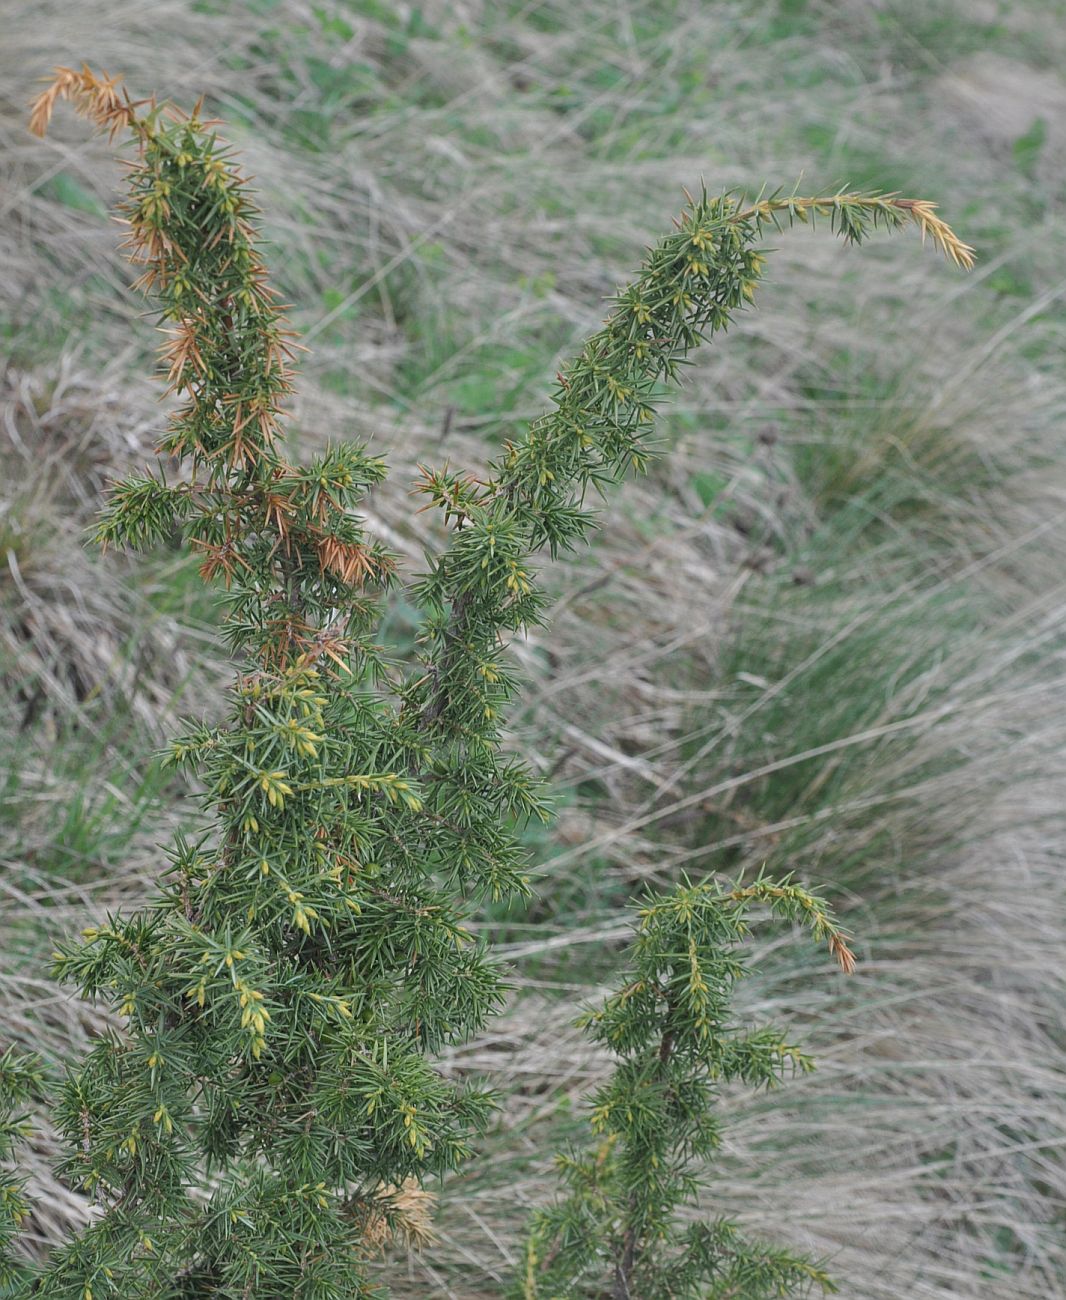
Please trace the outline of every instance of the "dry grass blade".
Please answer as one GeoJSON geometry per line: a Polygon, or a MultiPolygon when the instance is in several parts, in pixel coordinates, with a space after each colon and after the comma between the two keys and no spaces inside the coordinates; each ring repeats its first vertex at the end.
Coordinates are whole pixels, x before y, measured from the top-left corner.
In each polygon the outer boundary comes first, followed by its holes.
{"type": "MultiPolygon", "coordinates": [[[[103,852],[70,811],[102,797],[106,774],[134,770],[108,741],[85,786],[68,750],[72,725],[100,725],[67,669],[134,703],[139,755],[156,744],[158,713],[188,678],[187,711],[211,714],[217,687],[203,630],[176,577],[145,582],[166,641],[127,680],[121,647],[148,625],[131,611],[131,576],[118,560],[89,564],[77,536],[113,467],[140,458],[160,424],[153,393],[125,383],[131,329],[143,354],[154,346],[103,214],[116,177],[102,147],[72,143],[59,120],[44,143],[23,128],[33,75],[68,47],[188,103],[202,88],[228,119],[256,177],[296,321],[315,336],[296,413],[303,446],[327,428],[377,436],[396,485],[373,501],[373,527],[416,569],[437,535],[405,523],[418,461],[477,469],[539,404],[553,371],[671,208],[678,179],[753,189],[767,176],[860,181],[949,200],[982,256],[965,281],[926,260],[854,258],[784,234],[763,311],[740,319],[730,345],[692,370],[684,402],[663,428],[673,455],[610,512],[598,542],[561,581],[555,640],[514,647],[536,690],[516,741],[564,788],[537,911],[507,923],[518,988],[504,1020],[445,1067],[493,1077],[506,1094],[506,1125],[487,1142],[482,1175],[443,1190],[432,1254],[382,1265],[395,1296],[496,1300],[514,1276],[520,1224],[551,1186],[544,1159],[572,1120],[566,1106],[603,1076],[604,1064],[567,1022],[609,979],[627,895],[678,870],[779,868],[830,886],[863,960],[849,981],[792,965],[772,942],[759,950],[751,1013],[800,1026],[821,1068],[789,1091],[789,1110],[732,1099],[719,1196],[745,1220],[833,1258],[846,1293],[861,1300],[1044,1300],[1066,1286],[1063,1078],[1066,629],[1061,316],[1054,311],[1066,246],[1053,195],[1062,173],[1066,32],[1050,4],[1005,7],[993,23],[973,4],[816,5],[545,3],[533,11],[425,5],[411,33],[365,7],[278,2],[262,20],[248,7],[17,0],[4,15],[0,295],[5,305],[4,528],[37,460],[70,470],[67,445],[94,431],[78,506],[42,504],[38,518],[63,524],[35,564],[0,565],[8,661],[38,664],[47,699],[32,730],[9,693],[0,817],[3,1029],[61,1059],[100,1028],[47,979],[52,938],[137,895],[158,869],[159,818],[121,855],[103,852]],[[16,627],[29,608],[43,633],[29,643],[16,627]]],[[[42,1247],[84,1216],[84,1203],[52,1180],[47,1134],[34,1151],[42,1247]]],[[[896,212],[960,266],[968,257],[918,200],[896,212]]],[[[389,630],[411,633],[401,608],[389,630]]]]}

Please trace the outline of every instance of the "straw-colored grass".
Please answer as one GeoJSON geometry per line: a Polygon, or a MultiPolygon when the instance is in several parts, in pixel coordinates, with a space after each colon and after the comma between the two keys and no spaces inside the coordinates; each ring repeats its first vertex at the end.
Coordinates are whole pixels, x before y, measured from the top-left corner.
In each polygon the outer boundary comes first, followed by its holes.
{"type": "MultiPolygon", "coordinates": [[[[227,674],[193,565],[171,551],[138,563],[85,552],[82,532],[110,472],[144,456],[162,419],[144,375],[155,342],[105,216],[121,176],[105,148],[59,116],[46,143],[26,130],[27,102],[57,62],[123,70],[131,90],[192,102],[202,90],[257,177],[275,266],[307,344],[295,417],[297,452],[334,433],[372,437],[394,468],[371,519],[413,572],[435,539],[406,496],[419,460],[475,466],[541,404],[559,355],[603,316],[603,301],[676,208],[681,186],[858,185],[929,196],[980,256],[968,278],[902,242],[856,251],[782,232],[758,308],[704,358],[660,427],[668,456],[615,501],[591,550],[557,572],[554,631],[515,647],[531,683],[515,738],[560,788],[559,819],[540,844],[540,897],[527,914],[483,918],[516,966],[516,997],[488,1035],[454,1053],[446,1067],[491,1075],[505,1106],[477,1164],[441,1190],[434,1248],[386,1265],[397,1296],[500,1297],[511,1274],[526,1209],[551,1193],[550,1154],[576,1125],[578,1099],[605,1067],[566,1020],[612,974],[630,893],[684,871],[792,870],[830,893],[858,940],[859,972],[846,982],[767,940],[749,1008],[791,1026],[821,1062],[819,1073],[770,1098],[729,1098],[728,1148],[706,1204],[832,1258],[845,1295],[871,1300],[1041,1300],[1066,1288],[1064,853],[1066,849],[1066,561],[1061,199],[1066,31],[1049,4],[569,0],[520,5],[281,0],[13,0],[0,44],[0,327],[7,355],[0,380],[0,694],[0,1010],[6,1034],[41,1047],[56,1066],[101,1022],[48,981],[52,937],[141,892],[180,813],[181,790],[160,778],[149,756],[177,712],[212,712],[227,674]]],[[[34,1149],[40,1246],[86,1213],[49,1175],[47,1131],[34,1149]]],[[[413,612],[396,606],[385,631],[409,648],[413,612]]]]}

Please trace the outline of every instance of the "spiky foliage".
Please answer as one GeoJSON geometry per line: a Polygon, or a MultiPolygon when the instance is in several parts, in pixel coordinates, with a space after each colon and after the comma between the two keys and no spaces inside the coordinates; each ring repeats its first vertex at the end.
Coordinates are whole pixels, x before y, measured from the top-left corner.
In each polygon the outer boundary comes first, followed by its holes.
{"type": "Polygon", "coordinates": [[[525,1300],[612,1296],[613,1300],[723,1300],[727,1297],[762,1300],[836,1289],[820,1265],[784,1250],[748,1240],[725,1218],[682,1226],[678,1208],[697,1199],[702,1164],[719,1148],[720,1132],[714,1105],[721,1086],[737,1080],[750,1087],[772,1087],[788,1073],[813,1069],[811,1060],[771,1027],[738,1027],[732,1005],[733,985],[746,974],[747,913],[752,903],[766,903],[779,916],[806,925],[817,938],[826,940],[841,969],[850,974],[855,962],[844,936],[820,899],[793,883],[763,880],[724,893],[712,885],[684,885],[662,898],[649,898],[640,912],[630,963],[616,992],[582,1020],[588,1034],[618,1057],[610,1078],[591,1099],[592,1148],[559,1156],[558,1169],[567,1195],[535,1216],[526,1247],[523,1277],[517,1293],[525,1300]]]}
{"type": "Polygon", "coordinates": [[[152,104],[132,105],[87,72],[61,73],[56,84],[103,127],[128,126],[138,146],[125,211],[134,258],[147,265],[142,282],[160,304],[169,384],[180,400],[160,449],[180,464],[180,482],[149,471],[118,483],[98,529],[103,543],[146,547],[180,530],[202,556],[201,573],[225,586],[226,632],[242,664],[222,726],[195,726],[173,743],[166,761],[195,773],[205,790],[205,826],[174,844],[154,904],[134,916],[110,919],[59,953],[57,970],[89,996],[113,1001],[127,1029],[104,1039],[63,1087],[58,1114],[71,1148],[63,1171],[108,1209],[99,1222],[50,1263],[41,1287],[55,1297],[233,1295],[328,1297],[361,1293],[362,1255],[394,1229],[399,1188],[460,1161],[488,1109],[488,1097],[441,1077],[425,1055],[478,1026],[500,996],[500,979],[462,927],[459,900],[434,877],[467,849],[466,889],[474,896],[483,885],[484,837],[438,815],[416,792],[416,774],[431,782],[433,760],[413,715],[402,716],[374,686],[387,668],[371,639],[377,594],[390,582],[393,561],[364,534],[353,508],[385,469],[359,446],[336,445],[306,467],[287,464],[275,445],[282,400],[290,390],[288,338],[255,249],[254,214],[246,188],[208,124],[152,104]]]}
{"type": "Polygon", "coordinates": [[[202,1297],[326,1299],[377,1294],[364,1262],[390,1235],[427,1239],[425,1180],[463,1160],[492,1100],[433,1069],[432,1054],[478,1029],[502,997],[501,976],[462,925],[480,897],[508,898],[528,889],[517,826],[546,809],[532,773],[500,749],[505,710],[517,684],[501,653],[507,636],[541,620],[544,605],[529,563],[534,551],[573,548],[595,521],[585,497],[644,464],[655,396],[692,348],[752,296],[762,262],[754,247],[767,221],[822,211],[855,240],[869,223],[897,226],[916,218],[914,206],[882,195],[765,201],[745,211],[731,198],[695,200],[558,384],[554,407],[480,479],[427,470],[420,486],[452,527],[448,544],[413,590],[426,612],[422,663],[413,674],[392,663],[373,640],[379,595],[395,581],[395,565],[354,512],[385,469],[361,447],[338,443],[306,467],[288,464],[277,445],[293,344],[263,275],[249,190],[209,122],[148,101],[133,104],[110,79],[62,68],[34,108],[33,127],[43,132],[57,99],[67,99],[104,130],[129,133],[137,148],[125,211],[132,249],[167,334],[163,366],[178,403],[159,450],[177,469],[142,472],[116,485],[98,531],[102,543],[145,548],[178,534],[202,556],[202,575],[223,585],[227,635],[240,664],[223,724],[193,726],[170,747],[168,761],[193,773],[204,791],[202,823],[172,845],[156,897],[136,915],[110,918],[59,953],[56,970],[86,996],[112,1003],[123,1026],[100,1041],[63,1084],[57,1114],[70,1150],[62,1171],[100,1204],[97,1221],[45,1265],[38,1292],[60,1300],[202,1297]]]}
{"type": "Polygon", "coordinates": [[[39,1060],[31,1054],[23,1054],[10,1047],[0,1056],[0,1295],[12,1294],[17,1285],[25,1281],[28,1271],[25,1262],[15,1259],[12,1249],[20,1227],[30,1212],[31,1206],[25,1192],[24,1182],[12,1166],[16,1150],[29,1134],[31,1128],[26,1108],[40,1093],[42,1082],[39,1060]]]}

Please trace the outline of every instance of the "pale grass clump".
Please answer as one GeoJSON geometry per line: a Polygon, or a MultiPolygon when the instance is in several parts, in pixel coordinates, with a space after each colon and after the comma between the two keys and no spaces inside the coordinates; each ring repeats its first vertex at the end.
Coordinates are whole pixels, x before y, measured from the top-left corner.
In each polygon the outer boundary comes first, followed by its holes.
{"type": "Polygon", "coordinates": [[[34,374],[9,368],[0,384],[0,404],[8,436],[0,451],[0,469],[13,489],[0,509],[0,536],[4,548],[0,637],[8,666],[18,666],[16,677],[0,668],[0,677],[14,693],[14,723],[33,739],[42,733],[55,734],[69,717],[92,729],[94,711],[128,707],[138,726],[156,731],[178,706],[177,697],[186,688],[207,699],[213,688],[199,661],[211,636],[206,627],[192,628],[152,605],[159,586],[175,568],[175,560],[163,560],[161,571],[141,588],[131,587],[124,574],[107,568],[80,545],[108,478],[149,444],[150,425],[144,410],[131,412],[121,407],[125,384],[114,373],[94,374],[70,356],[54,368],[34,374]],[[138,654],[129,655],[129,642],[137,641],[138,654]]]}
{"type": "MultiPolygon", "coordinates": [[[[254,67],[243,147],[265,197],[298,324],[316,331],[297,409],[298,424],[377,433],[397,484],[374,501],[372,524],[412,566],[435,539],[426,515],[411,527],[401,485],[441,449],[455,464],[476,465],[489,435],[528,414],[550,362],[537,359],[597,321],[596,296],[609,292],[663,212],[662,193],[681,176],[757,186],[764,174],[855,179],[855,161],[895,189],[900,168],[962,209],[983,257],[972,278],[949,284],[924,261],[845,258],[783,235],[772,307],[746,318],[727,347],[691,372],[684,402],[666,428],[674,453],[650,481],[629,487],[594,552],[560,579],[555,645],[517,648],[537,684],[518,741],[573,791],[552,844],[552,890],[573,900],[571,913],[508,932],[521,984],[506,1022],[452,1058],[452,1069],[491,1070],[509,1091],[509,1134],[491,1147],[484,1180],[456,1190],[432,1256],[389,1271],[398,1294],[498,1297],[526,1208],[547,1194],[541,1156],[559,1132],[558,1097],[584,1092],[603,1065],[564,1020],[604,980],[624,927],[607,898],[583,888],[581,858],[620,882],[658,878],[714,852],[807,861],[868,945],[846,991],[767,952],[751,1013],[842,1022],[839,1040],[805,1029],[822,1069],[791,1089],[787,1124],[771,1108],[735,1104],[723,1193],[753,1227],[784,1223],[799,1244],[835,1256],[845,1292],[874,1300],[1041,1299],[1059,1290],[1066,1269],[1052,1216],[1065,1191],[1058,1154],[1063,910],[1061,607],[1063,385],[1041,355],[1062,349],[1052,295],[1064,251],[1059,227],[1003,151],[988,150],[980,102],[963,111],[940,80],[967,71],[969,54],[922,48],[928,5],[886,14],[847,4],[836,22],[762,41],[772,16],[740,5],[683,4],[659,36],[619,34],[616,6],[585,0],[556,31],[502,17],[496,46],[415,38],[398,74],[406,87],[441,87],[440,100],[334,113],[329,156],[296,146],[284,132],[316,94],[310,58],[385,66],[388,33],[377,19],[356,18],[353,45],[269,43],[253,22],[195,14],[184,0],[137,8],[107,0],[16,9],[3,40],[5,177],[0,240],[0,291],[24,326],[39,321],[81,381],[76,426],[114,428],[114,382],[85,359],[84,345],[119,354],[132,326],[146,352],[152,331],[125,294],[113,230],[37,189],[62,167],[103,207],[117,175],[103,147],[31,141],[22,127],[36,72],[67,48],[187,100],[205,86],[214,105],[229,94],[232,55],[254,67]],[[921,519],[891,512],[876,498],[855,535],[805,485],[793,452],[837,448],[850,495],[865,494],[894,470],[926,503],[921,519]],[[897,702],[893,675],[818,681],[814,670],[862,619],[927,668],[897,702]],[[764,730],[776,736],[771,757],[832,797],[771,820],[745,794],[767,781],[764,730]],[[730,645],[775,644],[808,623],[814,640],[768,675],[730,645]],[[810,747],[761,722],[775,703],[835,722],[810,747]],[[438,350],[414,371],[403,294],[415,297],[438,350]],[[455,383],[492,352],[498,369],[482,409],[472,409],[455,383]],[[952,621],[917,598],[916,574],[944,584],[968,617],[952,621]],[[896,533],[904,557],[856,551],[872,520],[896,533]],[[702,100],[683,80],[687,50],[699,50],[710,95],[702,100]],[[987,474],[946,481],[941,455],[987,474]],[[787,1176],[756,1179],[751,1171],[771,1153],[787,1176]],[[585,94],[586,81],[616,66],[623,79],[585,94]],[[850,691],[861,726],[833,712],[850,691]],[[809,528],[821,529],[814,564],[803,548],[809,528]],[[355,368],[361,385],[342,391],[335,374],[355,368]],[[1028,267],[1034,297],[1011,297],[1028,267]],[[837,747],[823,758],[798,759],[821,741],[837,747]],[[811,581],[834,599],[810,608],[811,581]],[[298,90],[277,79],[288,56],[298,90]],[[713,475],[714,504],[693,484],[713,475]],[[470,333],[446,334],[457,314],[470,333]]],[[[52,936],[140,891],[154,868],[150,835],[118,874],[75,886],[36,870],[21,882],[5,868],[3,928],[30,909],[38,928],[6,953],[4,1021],[29,1038],[41,1024],[50,1053],[81,1050],[90,1013],[54,997],[41,974],[52,936]]],[[[87,572],[71,525],[45,600],[51,614],[129,589],[115,558],[87,572]]],[[[1027,39],[1061,54],[1061,30],[1033,6],[1003,16],[1018,69],[1027,39]]],[[[50,1216],[38,1226],[52,1240],[83,1211],[51,1181],[43,1142],[34,1162],[50,1216]]],[[[33,844],[47,850],[50,819],[73,795],[42,762],[33,844]]],[[[160,660],[137,680],[148,749],[155,702],[174,691],[160,660]]],[[[210,644],[177,618],[178,643],[203,666],[210,644]]],[[[307,7],[285,0],[270,22],[291,35],[307,7]]],[[[974,11],[956,5],[949,16],[961,40],[974,32],[974,11]]],[[[72,646],[95,655],[108,610],[72,646]]],[[[158,418],[150,393],[131,398],[144,429],[158,418]]],[[[141,449],[119,439],[115,462],[140,460],[141,449]]],[[[4,865],[25,859],[7,835],[4,865]]]]}

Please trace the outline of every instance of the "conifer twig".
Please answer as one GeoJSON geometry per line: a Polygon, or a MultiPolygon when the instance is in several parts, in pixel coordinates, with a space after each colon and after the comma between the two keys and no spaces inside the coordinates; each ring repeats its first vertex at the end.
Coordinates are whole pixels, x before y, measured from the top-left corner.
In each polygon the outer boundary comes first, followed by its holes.
{"type": "MultiPolygon", "coordinates": [[[[175,838],[148,903],[59,945],[55,973],[118,1012],[123,1031],[95,1041],[59,1089],[54,1114],[66,1148],[61,1174],[98,1204],[99,1214],[36,1272],[37,1294],[60,1300],[241,1296],[243,1300],[304,1300],[367,1293],[367,1262],[389,1234],[428,1243],[431,1203],[422,1182],[460,1166],[492,1111],[492,1096],[433,1068],[436,1053],[479,1032],[505,995],[501,972],[464,924],[478,901],[514,899],[529,890],[522,824],[549,812],[532,770],[502,745],[519,682],[504,653],[507,637],[547,617],[533,558],[573,550],[597,523],[590,501],[649,462],[655,406],[692,351],[753,300],[765,259],[757,247],[767,225],[824,218],[847,239],[912,222],[960,267],[972,258],[928,203],[877,194],[764,200],[744,209],[734,197],[699,194],[614,301],[610,316],[558,377],[551,409],[503,451],[485,478],[425,469],[417,489],[450,527],[448,543],[409,592],[424,612],[420,668],[404,676],[377,645],[380,594],[397,580],[395,561],[368,533],[357,509],[386,469],[360,445],[330,445],[306,465],[283,456],[284,421],[296,344],[266,273],[249,185],[203,112],[129,98],[113,77],[61,67],[34,103],[30,128],[42,135],[61,100],[113,138],[127,131],[138,151],[127,175],[127,247],[161,316],[163,381],[176,404],[158,448],[177,470],[147,469],[114,483],[96,533],[100,544],[148,549],[180,536],[219,591],[236,668],[226,716],[215,725],[191,724],[167,748],[166,765],[193,774],[202,793],[202,820],[175,838]]],[[[767,1086],[810,1062],[773,1031],[726,1032],[727,991],[741,972],[745,907],[761,901],[825,939],[844,971],[854,964],[845,937],[819,900],[792,884],[761,881],[730,893],[689,885],[643,908],[628,979],[587,1026],[620,1060],[613,1082],[594,1099],[595,1155],[562,1162],[576,1199],[533,1229],[527,1294],[597,1269],[632,1296],[655,1274],[670,1295],[713,1268],[719,1295],[781,1296],[810,1285],[832,1288],[820,1265],[744,1241],[728,1221],[693,1227],[657,1260],[690,1183],[685,1163],[715,1149],[714,1080],[729,1077],[767,1086]]]]}
{"type": "Polygon", "coordinates": [[[643,905],[619,989],[581,1019],[590,1037],[615,1055],[613,1073],[589,1100],[593,1147],[557,1158],[563,1193],[557,1201],[533,1215],[520,1285],[523,1300],[598,1293],[620,1300],[649,1295],[710,1295],[765,1300],[837,1289],[819,1262],[751,1240],[725,1218],[683,1227],[676,1214],[683,1203],[694,1199],[706,1162],[713,1160],[721,1137],[714,1110],[720,1084],[731,1081],[770,1088],[791,1074],[813,1070],[813,1062],[772,1027],[738,1027],[731,992],[747,971],[742,946],[748,934],[746,915],[751,903],[766,903],[783,918],[802,921],[815,937],[827,939],[843,970],[850,972],[855,963],[826,903],[794,882],[763,879],[724,892],[713,885],[684,885],[643,905]]]}

